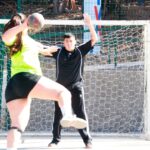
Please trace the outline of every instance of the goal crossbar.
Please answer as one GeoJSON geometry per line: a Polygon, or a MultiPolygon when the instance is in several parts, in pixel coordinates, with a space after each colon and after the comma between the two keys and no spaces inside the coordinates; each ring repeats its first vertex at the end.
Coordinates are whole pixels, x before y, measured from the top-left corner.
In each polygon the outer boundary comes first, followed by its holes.
{"type": "MultiPolygon", "coordinates": [[[[119,20],[120,21],[116,20],[115,21],[105,20],[92,20],[92,23],[95,25],[105,25],[109,26],[116,25],[141,25],[150,24],[150,21],[139,20],[133,21],[119,20]]],[[[54,20],[46,19],[45,22],[45,24],[54,25],[83,25],[85,24],[83,20],[54,20]]],[[[0,19],[0,24],[4,24],[8,22],[10,20],[8,19],[0,19]]]]}

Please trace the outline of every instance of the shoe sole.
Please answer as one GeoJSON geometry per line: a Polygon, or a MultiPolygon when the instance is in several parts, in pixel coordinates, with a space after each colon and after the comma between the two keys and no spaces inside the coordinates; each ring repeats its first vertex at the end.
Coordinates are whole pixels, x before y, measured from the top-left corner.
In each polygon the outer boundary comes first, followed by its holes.
{"type": "Polygon", "coordinates": [[[60,122],[61,126],[66,128],[69,127],[70,127],[71,121],[68,119],[62,119],[60,122]]]}
{"type": "Polygon", "coordinates": [[[48,146],[49,147],[58,147],[58,145],[57,144],[53,144],[49,143],[48,146]]]}
{"type": "Polygon", "coordinates": [[[92,144],[89,144],[85,145],[85,148],[88,149],[92,149],[92,144]]]}
{"type": "Polygon", "coordinates": [[[72,121],[71,126],[78,129],[82,129],[87,127],[87,121],[83,119],[79,118],[76,118],[72,121]]]}
{"type": "Polygon", "coordinates": [[[62,126],[63,127],[67,127],[65,128],[69,127],[73,127],[78,129],[82,129],[87,127],[87,121],[83,119],[79,118],[74,118],[72,119],[62,119],[60,123],[62,126]]]}

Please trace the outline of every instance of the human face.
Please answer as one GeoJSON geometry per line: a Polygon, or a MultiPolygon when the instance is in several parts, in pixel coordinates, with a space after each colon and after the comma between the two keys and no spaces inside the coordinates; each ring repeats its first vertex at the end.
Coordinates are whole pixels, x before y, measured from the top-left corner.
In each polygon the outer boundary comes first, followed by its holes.
{"type": "Polygon", "coordinates": [[[76,48],[75,47],[76,42],[75,37],[71,36],[72,37],[66,38],[64,40],[64,46],[67,51],[72,51],[76,48]]]}

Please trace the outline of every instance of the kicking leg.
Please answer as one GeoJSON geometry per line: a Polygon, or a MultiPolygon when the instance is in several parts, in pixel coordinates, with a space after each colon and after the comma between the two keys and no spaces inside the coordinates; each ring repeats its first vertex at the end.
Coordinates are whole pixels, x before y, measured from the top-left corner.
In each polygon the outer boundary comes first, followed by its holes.
{"type": "Polygon", "coordinates": [[[41,78],[35,86],[31,91],[29,94],[29,97],[33,98],[37,98],[49,100],[53,100],[57,101],[62,112],[63,117],[60,123],[64,127],[69,127],[76,123],[77,125],[73,126],[77,128],[82,128],[86,127],[87,123],[85,120],[78,118],[73,117],[72,113],[71,100],[71,95],[69,91],[63,86],[45,77],[41,77],[41,78]]]}

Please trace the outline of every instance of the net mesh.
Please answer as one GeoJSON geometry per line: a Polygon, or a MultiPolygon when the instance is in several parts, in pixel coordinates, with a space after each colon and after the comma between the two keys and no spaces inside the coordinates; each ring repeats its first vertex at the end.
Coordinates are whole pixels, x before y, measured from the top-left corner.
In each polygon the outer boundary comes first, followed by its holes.
{"type": "MultiPolygon", "coordinates": [[[[85,105],[89,121],[90,131],[92,132],[106,134],[104,133],[113,134],[128,134],[132,135],[137,134],[142,134],[144,131],[144,59],[144,25],[137,25],[133,24],[126,25],[117,23],[113,26],[108,20],[108,24],[102,24],[101,28],[97,28],[97,33],[99,37],[99,41],[96,43],[95,47],[85,58],[84,77],[85,105]]],[[[41,32],[34,34],[31,33],[31,36],[38,41],[48,45],[56,45],[60,46],[63,44],[63,40],[62,36],[67,32],[71,32],[76,35],[77,45],[81,44],[86,41],[90,40],[90,34],[88,28],[80,24],[70,25],[69,23],[65,25],[61,25],[56,20],[56,24],[46,24],[41,32]]],[[[40,132],[51,132],[52,128],[54,108],[54,104],[52,101],[48,102],[49,101],[33,100],[31,108],[31,116],[26,131],[33,132],[33,131],[40,132]]],[[[10,61],[8,61],[4,45],[1,42],[0,61],[0,90],[4,92],[7,80],[10,76],[10,61]]],[[[44,75],[54,80],[55,80],[55,60],[51,58],[40,56],[41,65],[44,75]]],[[[8,113],[6,107],[3,93],[0,98],[0,131],[7,131],[10,124],[8,113]]],[[[75,132],[76,130],[71,128],[62,130],[65,132],[75,132]]],[[[2,33],[2,26],[0,27],[0,33],[2,33]]]]}
{"type": "Polygon", "coordinates": [[[34,12],[38,12],[43,14],[43,15],[49,19],[51,18],[55,18],[59,19],[60,18],[65,19],[63,18],[72,19],[81,19],[82,17],[82,12],[86,12],[92,15],[94,20],[96,18],[94,10],[94,6],[96,6],[99,12],[101,10],[100,15],[101,13],[101,19],[104,20],[149,20],[150,18],[149,13],[150,15],[150,1],[148,0],[91,0],[74,0],[76,6],[72,7],[71,2],[71,0],[54,0],[56,1],[50,0],[6,0],[4,1],[0,1],[0,14],[1,18],[5,18],[9,17],[17,12],[21,12],[26,14],[30,14],[34,12]]]}

